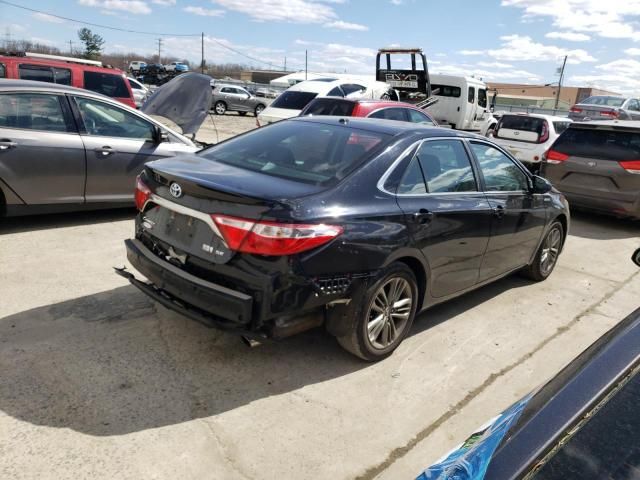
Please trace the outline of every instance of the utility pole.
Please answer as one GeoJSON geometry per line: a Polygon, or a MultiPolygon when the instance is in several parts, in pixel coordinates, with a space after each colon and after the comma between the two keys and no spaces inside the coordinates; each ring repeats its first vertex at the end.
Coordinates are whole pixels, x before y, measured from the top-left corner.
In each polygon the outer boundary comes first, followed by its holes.
{"type": "Polygon", "coordinates": [[[69,40],[70,52],[71,57],[73,54],[73,47],[72,49],[73,41],[71,40],[69,40]]]}
{"type": "Polygon", "coordinates": [[[161,49],[162,39],[160,38],[158,38],[158,63],[161,64],[161,49]]]}
{"type": "Polygon", "coordinates": [[[307,50],[305,50],[305,80],[307,80],[308,64],[307,50]]]}
{"type": "Polygon", "coordinates": [[[560,74],[557,91],[556,93],[556,97],[554,110],[557,110],[559,102],[562,84],[564,73],[565,68],[568,56],[565,56],[564,59],[560,72],[560,74]]]}
{"type": "Polygon", "coordinates": [[[201,73],[205,74],[204,73],[204,34],[202,31],[201,40],[201,73]]]}
{"type": "Polygon", "coordinates": [[[284,70],[286,73],[287,69],[287,59],[285,55],[284,60],[284,70]]]}

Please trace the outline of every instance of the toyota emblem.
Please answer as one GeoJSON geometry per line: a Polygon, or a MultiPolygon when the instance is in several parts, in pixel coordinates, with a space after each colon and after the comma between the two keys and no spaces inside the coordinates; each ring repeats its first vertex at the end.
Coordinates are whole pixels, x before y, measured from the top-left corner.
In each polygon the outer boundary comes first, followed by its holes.
{"type": "Polygon", "coordinates": [[[176,198],[178,198],[182,196],[182,190],[181,186],[177,183],[173,182],[170,186],[169,191],[172,196],[176,198]]]}

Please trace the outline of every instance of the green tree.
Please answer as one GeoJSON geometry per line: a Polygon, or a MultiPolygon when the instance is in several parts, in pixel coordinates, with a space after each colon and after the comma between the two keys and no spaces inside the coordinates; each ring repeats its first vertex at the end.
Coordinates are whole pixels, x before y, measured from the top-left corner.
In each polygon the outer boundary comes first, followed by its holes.
{"type": "Polygon", "coordinates": [[[78,36],[80,40],[85,46],[85,50],[83,56],[87,59],[98,59],[101,54],[102,48],[105,42],[103,38],[100,35],[92,33],[92,31],[86,27],[82,28],[78,31],[78,36]]]}

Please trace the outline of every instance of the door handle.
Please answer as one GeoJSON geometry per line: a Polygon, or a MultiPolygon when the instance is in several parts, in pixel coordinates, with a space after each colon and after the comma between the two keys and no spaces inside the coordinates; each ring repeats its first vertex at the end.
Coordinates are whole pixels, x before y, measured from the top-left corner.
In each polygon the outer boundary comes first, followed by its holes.
{"type": "Polygon", "coordinates": [[[7,150],[12,148],[16,148],[18,146],[17,143],[12,141],[8,139],[4,139],[0,140],[0,150],[7,150]]]}
{"type": "Polygon", "coordinates": [[[100,154],[104,157],[108,156],[117,152],[112,147],[108,146],[102,146],[104,147],[99,147],[94,149],[95,152],[100,154]]]}
{"type": "Polygon", "coordinates": [[[503,206],[502,205],[498,205],[492,209],[494,217],[501,218],[505,215],[505,210],[503,206]]]}
{"type": "Polygon", "coordinates": [[[413,216],[413,220],[414,222],[420,224],[424,224],[422,225],[429,223],[433,218],[434,214],[426,209],[420,209],[419,211],[414,213],[413,216]]]}

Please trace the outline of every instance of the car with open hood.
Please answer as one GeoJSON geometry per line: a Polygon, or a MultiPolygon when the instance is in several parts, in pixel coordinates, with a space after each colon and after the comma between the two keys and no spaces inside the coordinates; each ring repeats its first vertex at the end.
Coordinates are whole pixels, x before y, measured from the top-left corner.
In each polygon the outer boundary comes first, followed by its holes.
{"type": "MultiPolygon", "coordinates": [[[[142,112],[103,95],[63,85],[21,80],[0,80],[0,215],[16,215],[102,208],[133,205],[132,185],[146,162],[183,153],[194,152],[201,148],[197,143],[142,112]]],[[[202,80],[185,74],[156,92],[149,100],[145,113],[165,116],[181,127],[184,134],[195,133],[204,119],[210,102],[209,78],[205,76],[206,88],[195,89],[202,80]],[[189,95],[189,88],[197,95],[189,95]]]]}

